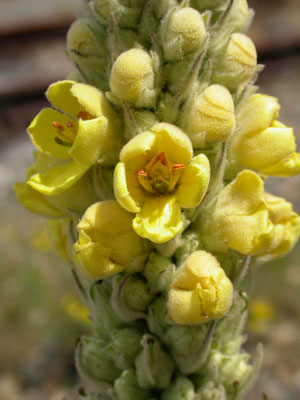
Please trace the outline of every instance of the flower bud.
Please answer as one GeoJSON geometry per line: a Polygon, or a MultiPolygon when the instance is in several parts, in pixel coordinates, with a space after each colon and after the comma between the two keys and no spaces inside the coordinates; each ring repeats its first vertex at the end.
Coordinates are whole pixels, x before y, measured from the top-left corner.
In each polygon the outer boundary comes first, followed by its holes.
{"type": "Polygon", "coordinates": [[[133,48],[123,53],[118,57],[113,65],[110,78],[110,87],[114,95],[121,100],[122,99],[138,107],[150,107],[155,104],[156,96],[156,91],[154,88],[154,72],[151,57],[147,52],[141,49],[133,48]]]}
{"type": "Polygon", "coordinates": [[[181,9],[177,9],[168,17],[164,21],[162,25],[162,41],[164,52],[164,57],[166,61],[178,61],[186,54],[196,51],[202,43],[206,33],[204,21],[200,13],[194,9],[189,7],[186,7],[181,9]]]}
{"type": "Polygon", "coordinates": [[[175,323],[180,324],[191,325],[203,323],[213,319],[223,317],[228,311],[231,305],[233,289],[231,281],[226,276],[224,271],[220,266],[216,258],[211,254],[204,251],[196,251],[190,255],[179,269],[170,289],[168,299],[168,307],[171,317],[175,323]]]}
{"type": "Polygon", "coordinates": [[[134,327],[125,327],[127,328],[117,329],[111,332],[112,340],[108,347],[110,354],[113,358],[117,367],[123,370],[134,366],[134,361],[139,352],[141,348],[140,342],[142,334],[140,330],[134,327]]]}
{"type": "Polygon", "coordinates": [[[152,296],[150,295],[147,283],[144,280],[140,279],[133,274],[125,283],[122,289],[122,293],[123,299],[127,306],[131,309],[137,311],[145,311],[151,302],[152,296]]]}
{"type": "Polygon", "coordinates": [[[193,7],[200,10],[213,10],[217,8],[218,8],[224,4],[224,0],[192,0],[191,3],[192,7],[193,7]]]}
{"type": "Polygon", "coordinates": [[[187,378],[179,375],[163,393],[161,397],[162,400],[191,400],[195,399],[195,396],[194,385],[191,380],[187,378]]]}
{"type": "Polygon", "coordinates": [[[208,382],[204,384],[201,382],[201,387],[197,390],[197,394],[200,395],[201,400],[212,400],[216,399],[221,400],[227,400],[228,398],[226,391],[223,385],[219,383],[220,384],[214,384],[214,382],[212,381],[208,381],[208,382]]]}
{"type": "Polygon", "coordinates": [[[174,275],[176,267],[169,258],[164,257],[160,255],[155,252],[151,252],[147,263],[144,270],[143,274],[147,280],[150,287],[151,294],[152,293],[162,292],[168,289],[174,275]]]}
{"type": "Polygon", "coordinates": [[[79,343],[76,351],[77,353],[77,366],[79,373],[84,376],[86,375],[98,380],[103,380],[108,382],[112,382],[117,379],[121,372],[121,370],[116,367],[113,359],[107,352],[105,348],[105,343],[102,339],[98,338],[88,337],[82,337],[79,343]]]}
{"type": "Polygon", "coordinates": [[[261,254],[267,251],[273,239],[274,229],[272,222],[270,220],[264,196],[264,189],[263,182],[259,175],[249,170],[244,170],[229,184],[224,188],[218,196],[215,206],[212,212],[202,224],[200,228],[202,233],[201,237],[209,250],[214,251],[226,252],[229,249],[235,250],[246,255],[254,255],[261,254]]]}
{"type": "Polygon", "coordinates": [[[145,334],[141,342],[142,346],[142,350],[137,357],[135,361],[138,382],[141,388],[146,389],[156,388],[157,389],[163,389],[169,387],[169,386],[174,368],[174,363],[172,359],[163,349],[157,338],[148,334],[145,334]]]}
{"type": "Polygon", "coordinates": [[[272,195],[267,193],[265,196],[270,218],[274,226],[274,237],[269,252],[263,259],[271,259],[280,257],[292,250],[300,235],[300,217],[292,208],[292,204],[287,201],[283,198],[272,195]]]}
{"type": "Polygon", "coordinates": [[[133,370],[125,370],[119,378],[115,382],[114,387],[118,400],[148,400],[150,396],[149,391],[144,389],[141,389],[138,383],[135,371],[133,370]]]}
{"type": "Polygon", "coordinates": [[[232,5],[228,13],[226,20],[226,26],[230,26],[231,30],[237,32],[245,32],[249,26],[250,23],[253,15],[253,11],[249,9],[247,2],[247,0],[235,0],[232,5]]]}
{"type": "Polygon", "coordinates": [[[275,119],[278,115],[280,107],[277,100],[273,97],[259,94],[254,94],[249,100],[242,109],[238,116],[238,126],[237,133],[234,137],[228,152],[228,156],[232,163],[256,170],[266,175],[283,176],[288,176],[295,175],[300,172],[300,163],[299,156],[295,151],[296,147],[293,129],[287,127],[275,119]]]}
{"type": "Polygon", "coordinates": [[[122,27],[132,27],[136,28],[140,18],[144,4],[144,0],[127,1],[125,2],[121,0],[94,0],[92,6],[97,14],[105,19],[109,19],[110,14],[113,13],[115,17],[118,24],[122,27]]]}
{"type": "Polygon", "coordinates": [[[101,27],[94,19],[88,18],[83,18],[74,22],[69,29],[67,36],[67,53],[70,60],[77,66],[81,73],[89,77],[89,82],[102,89],[107,89],[106,76],[107,54],[107,47],[106,42],[101,34],[101,27]]]}
{"type": "Polygon", "coordinates": [[[233,33],[231,36],[225,51],[221,58],[215,67],[215,70],[212,77],[212,82],[222,84],[227,87],[231,91],[235,91],[239,89],[243,89],[249,82],[256,69],[257,57],[256,49],[252,40],[246,35],[239,33],[233,33]]]}
{"type": "Polygon", "coordinates": [[[79,235],[79,239],[74,246],[74,260],[79,269],[87,276],[92,279],[102,279],[117,273],[128,267],[135,265],[135,269],[143,265],[146,255],[144,246],[145,242],[132,230],[132,222],[133,216],[122,208],[115,200],[108,200],[102,202],[96,203],[88,208],[77,227],[79,235]],[[135,264],[138,258],[138,267],[135,264]]]}
{"type": "Polygon", "coordinates": [[[229,91],[224,87],[220,85],[211,85],[200,94],[193,99],[188,109],[183,111],[181,125],[190,138],[194,147],[199,148],[203,147],[208,144],[225,140],[229,137],[235,125],[234,105],[232,97],[229,91]]]}

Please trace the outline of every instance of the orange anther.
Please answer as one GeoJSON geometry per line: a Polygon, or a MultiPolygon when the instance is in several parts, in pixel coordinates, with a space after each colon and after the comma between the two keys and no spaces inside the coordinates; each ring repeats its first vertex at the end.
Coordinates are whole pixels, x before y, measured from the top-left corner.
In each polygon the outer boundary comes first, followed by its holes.
{"type": "Polygon", "coordinates": [[[146,172],[143,170],[136,170],[134,171],[135,175],[142,176],[147,176],[148,175],[147,172],[146,172]]]}
{"type": "Polygon", "coordinates": [[[184,169],[185,168],[185,164],[174,164],[172,168],[172,171],[176,169],[184,169]]]}
{"type": "Polygon", "coordinates": [[[77,117],[83,120],[86,120],[93,119],[93,117],[91,113],[87,111],[80,111],[77,115],[77,117]]]}
{"type": "Polygon", "coordinates": [[[64,128],[60,123],[53,121],[53,123],[52,123],[54,127],[60,130],[60,131],[64,131],[64,128]]]}
{"type": "Polygon", "coordinates": [[[75,124],[71,121],[70,120],[67,124],[67,127],[75,127],[75,124]]]}

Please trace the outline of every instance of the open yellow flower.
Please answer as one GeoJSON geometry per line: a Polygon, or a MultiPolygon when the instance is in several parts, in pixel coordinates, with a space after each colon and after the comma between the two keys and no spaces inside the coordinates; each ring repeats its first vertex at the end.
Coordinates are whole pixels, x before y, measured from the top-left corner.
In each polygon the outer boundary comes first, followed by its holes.
{"type": "Polygon", "coordinates": [[[127,268],[132,272],[136,271],[141,269],[147,256],[147,252],[149,248],[148,242],[139,237],[132,229],[132,222],[133,216],[125,210],[114,200],[109,200],[97,203],[88,208],[77,227],[79,238],[74,247],[74,261],[79,269],[88,277],[92,279],[101,279],[115,274],[127,268]]]}
{"type": "Polygon", "coordinates": [[[300,153],[295,153],[296,147],[293,129],[288,127],[276,120],[280,107],[276,98],[267,95],[255,94],[249,100],[238,116],[238,133],[234,138],[229,153],[229,157],[231,161],[239,165],[256,170],[264,174],[269,175],[282,177],[295,175],[300,173],[300,153]]]}
{"type": "Polygon", "coordinates": [[[288,253],[292,249],[299,238],[300,234],[300,217],[292,208],[292,204],[283,198],[266,193],[265,197],[270,218],[274,226],[274,237],[272,243],[268,252],[264,259],[271,259],[281,257],[288,253]]]}
{"type": "Polygon", "coordinates": [[[35,147],[42,152],[52,155],[57,161],[56,165],[51,166],[46,172],[39,171],[30,177],[27,183],[34,189],[49,196],[57,194],[70,187],[83,176],[93,163],[99,160],[106,164],[114,163],[115,154],[120,148],[119,141],[120,121],[117,114],[106,100],[104,94],[92,86],[72,81],[61,81],[50,85],[46,95],[55,108],[45,108],[35,117],[28,128],[28,132],[35,147]]]}
{"type": "Polygon", "coordinates": [[[141,133],[128,142],[123,148],[120,154],[120,161],[115,168],[114,179],[114,189],[116,198],[123,208],[137,214],[133,222],[133,228],[141,236],[147,238],[156,243],[162,243],[171,239],[183,229],[183,219],[181,213],[181,208],[192,208],[198,206],[202,200],[206,192],[210,176],[210,164],[204,153],[192,158],[193,152],[191,141],[182,131],[175,126],[165,123],[160,123],[153,126],[151,130],[141,133]]]}
{"type": "Polygon", "coordinates": [[[197,251],[192,253],[178,270],[175,278],[170,287],[168,298],[168,310],[174,322],[178,324],[185,324],[190,325],[204,323],[212,319],[223,317],[228,311],[232,303],[233,289],[232,283],[223,270],[215,257],[211,254],[205,251],[197,251]]]}
{"type": "Polygon", "coordinates": [[[206,243],[209,250],[214,251],[226,252],[229,249],[235,250],[246,255],[250,255],[265,254],[271,245],[274,235],[274,227],[270,218],[264,194],[264,188],[263,181],[258,174],[252,171],[244,170],[229,184],[222,190],[218,197],[212,214],[207,217],[207,221],[201,226],[202,238],[206,243]]]}

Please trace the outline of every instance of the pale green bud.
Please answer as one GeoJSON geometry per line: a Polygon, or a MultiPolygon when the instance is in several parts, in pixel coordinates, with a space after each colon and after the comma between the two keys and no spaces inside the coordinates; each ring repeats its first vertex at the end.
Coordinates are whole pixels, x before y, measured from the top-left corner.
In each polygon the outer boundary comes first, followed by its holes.
{"type": "Polygon", "coordinates": [[[143,274],[147,280],[150,288],[150,291],[153,295],[154,293],[167,291],[174,277],[176,268],[169,258],[164,257],[154,252],[153,251],[150,255],[143,274]]]}
{"type": "Polygon", "coordinates": [[[155,90],[155,77],[152,60],[149,54],[145,50],[134,48],[123,53],[118,57],[113,65],[110,78],[110,87],[114,96],[116,96],[119,100],[123,100],[137,107],[152,107],[155,103],[157,95],[157,90],[155,90]]]}
{"type": "Polygon", "coordinates": [[[257,55],[255,46],[252,40],[246,35],[239,33],[235,33],[231,35],[225,51],[218,62],[214,67],[214,72],[211,80],[215,83],[219,83],[225,86],[232,91],[240,91],[248,84],[256,69],[257,61],[257,55]]]}
{"type": "Polygon", "coordinates": [[[152,126],[158,123],[157,116],[152,112],[148,110],[142,111],[137,111],[130,108],[125,105],[124,108],[124,115],[125,129],[123,133],[126,140],[128,141],[138,134],[147,131],[151,130],[152,126]]]}
{"type": "Polygon", "coordinates": [[[174,368],[174,363],[172,359],[163,349],[160,343],[155,337],[145,334],[141,343],[143,349],[137,357],[135,361],[138,382],[141,387],[145,389],[155,388],[159,389],[163,389],[169,386],[174,368]]]}
{"type": "Polygon", "coordinates": [[[180,9],[176,9],[163,21],[161,29],[161,36],[164,52],[164,57],[166,61],[178,61],[186,54],[196,51],[202,43],[206,35],[205,25],[202,17],[200,13],[194,9],[189,7],[187,7],[180,9]]]}
{"type": "Polygon", "coordinates": [[[150,295],[147,283],[141,279],[134,275],[131,275],[122,288],[123,292],[123,299],[128,307],[136,311],[142,311],[146,310],[150,303],[152,299],[152,295],[150,295]]]}
{"type": "Polygon", "coordinates": [[[128,0],[125,2],[121,0],[94,0],[94,4],[93,8],[99,15],[105,19],[109,19],[110,14],[113,13],[115,17],[118,24],[123,27],[136,27],[139,21],[144,4],[144,0],[128,0]]]}
{"type": "Polygon", "coordinates": [[[201,400],[226,400],[228,399],[226,391],[223,385],[221,384],[216,384],[210,381],[201,386],[201,387],[197,392],[200,396],[201,400]]]}
{"type": "Polygon", "coordinates": [[[146,400],[150,398],[150,394],[148,390],[142,389],[139,387],[135,371],[131,370],[125,370],[122,374],[116,381],[114,386],[117,396],[118,400],[146,400]]]}
{"type": "Polygon", "coordinates": [[[164,341],[170,349],[171,353],[176,356],[180,356],[188,358],[196,352],[202,344],[204,340],[207,330],[207,325],[204,325],[200,327],[188,326],[171,326],[166,332],[164,337],[164,341]]]}
{"type": "Polygon", "coordinates": [[[161,399],[164,400],[194,400],[195,398],[194,383],[193,385],[192,381],[187,378],[182,376],[178,376],[174,382],[172,382],[168,389],[165,390],[162,395],[161,399]]]}
{"type": "Polygon", "coordinates": [[[165,299],[161,296],[160,295],[150,306],[148,312],[148,316],[147,320],[150,331],[160,337],[163,337],[166,330],[169,326],[167,323],[167,312],[166,303],[165,299]]]}
{"type": "Polygon", "coordinates": [[[177,0],[154,0],[154,7],[155,15],[160,19],[172,8],[178,5],[177,0]]]}
{"type": "Polygon", "coordinates": [[[224,22],[224,25],[229,26],[232,31],[239,32],[245,32],[248,28],[251,22],[254,13],[251,9],[250,11],[247,2],[247,0],[235,0],[232,5],[227,17],[224,22]]]}
{"type": "Polygon", "coordinates": [[[102,89],[107,89],[107,48],[105,39],[101,33],[101,27],[95,20],[88,18],[84,18],[76,21],[71,25],[67,35],[67,52],[70,59],[76,66],[84,80],[102,89]]]}
{"type": "Polygon", "coordinates": [[[114,361],[111,357],[105,350],[103,346],[103,341],[98,338],[86,337],[82,337],[79,343],[77,348],[77,352],[78,362],[83,373],[83,375],[91,376],[92,378],[101,380],[109,382],[112,382],[120,376],[121,370],[116,367],[114,361]]]}
{"type": "Polygon", "coordinates": [[[226,3],[229,3],[229,0],[192,0],[191,2],[191,6],[197,9],[202,10],[213,10],[222,6],[226,7],[225,6],[226,3]]]}
{"type": "Polygon", "coordinates": [[[140,341],[141,341],[142,334],[140,330],[136,328],[131,327],[115,330],[111,333],[112,338],[110,344],[105,347],[114,360],[117,367],[122,370],[127,369],[133,367],[135,359],[141,349],[140,341]]]}

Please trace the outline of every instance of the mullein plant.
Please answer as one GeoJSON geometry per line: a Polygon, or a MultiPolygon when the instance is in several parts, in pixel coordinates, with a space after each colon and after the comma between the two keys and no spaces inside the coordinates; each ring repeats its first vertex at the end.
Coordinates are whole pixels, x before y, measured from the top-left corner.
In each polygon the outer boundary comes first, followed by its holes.
{"type": "Polygon", "coordinates": [[[300,154],[295,152],[294,130],[277,120],[280,106],[276,98],[258,93],[254,83],[260,69],[254,44],[246,34],[253,15],[245,0],[93,0],[84,2],[83,10],[67,33],[67,54],[75,67],[68,80],[53,83],[45,94],[52,106],[42,110],[29,125],[28,132],[35,147],[34,164],[28,169],[26,182],[15,184],[14,189],[19,200],[29,210],[47,217],[49,230],[58,254],[69,265],[90,313],[91,333],[78,340],[75,361],[83,385],[79,392],[84,400],[243,400],[258,374],[262,358],[262,349],[259,344],[253,358],[242,349],[252,269],[255,265],[284,255],[292,249],[300,234],[300,217],[286,200],[265,192],[264,183],[269,176],[290,177],[300,173],[300,154]]]}

